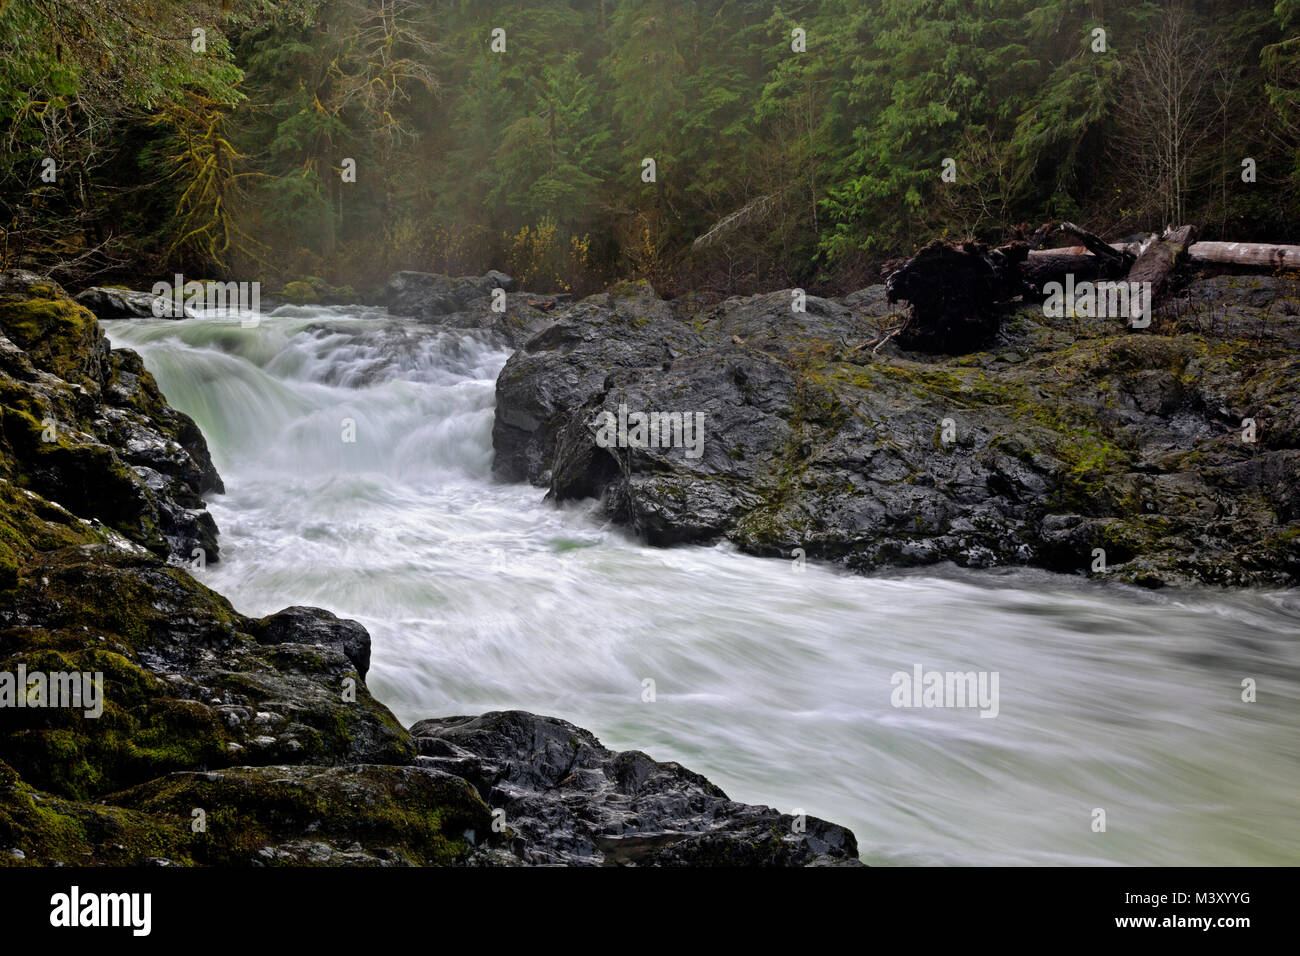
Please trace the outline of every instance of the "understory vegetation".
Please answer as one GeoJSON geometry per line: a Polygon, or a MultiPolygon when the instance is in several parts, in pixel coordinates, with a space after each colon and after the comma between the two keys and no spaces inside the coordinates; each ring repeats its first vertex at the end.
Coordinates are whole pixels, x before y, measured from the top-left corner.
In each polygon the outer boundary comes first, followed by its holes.
{"type": "Polygon", "coordinates": [[[799,285],[822,292],[862,285],[880,263],[937,237],[994,239],[1049,218],[1071,218],[1112,237],[1184,221],[1200,224],[1202,238],[1288,241],[1300,206],[1300,0],[983,0],[698,0],[113,0],[0,0],[0,267],[29,266],[73,284],[171,273],[364,286],[399,268],[470,275],[501,267],[539,291],[590,291],[621,277],[647,278],[663,293],[736,293],[799,285]]]}

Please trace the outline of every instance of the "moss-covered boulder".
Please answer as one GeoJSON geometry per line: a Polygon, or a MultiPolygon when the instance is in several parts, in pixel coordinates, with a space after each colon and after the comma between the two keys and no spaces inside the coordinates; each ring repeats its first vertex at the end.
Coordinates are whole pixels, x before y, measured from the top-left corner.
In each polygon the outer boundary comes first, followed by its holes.
{"type": "Polygon", "coordinates": [[[466,780],[430,768],[356,765],[327,768],[294,766],[238,768],[216,772],[172,774],[109,797],[112,806],[141,811],[150,818],[192,831],[201,811],[202,827],[182,847],[195,862],[213,865],[447,865],[465,862],[472,854],[494,842],[491,811],[466,780]]]}
{"type": "Polygon", "coordinates": [[[270,298],[294,305],[341,305],[357,302],[357,293],[351,285],[332,286],[323,279],[313,276],[307,276],[288,282],[270,298]]]}
{"type": "Polygon", "coordinates": [[[13,271],[0,274],[0,476],[59,504],[79,517],[99,522],[161,556],[189,562],[198,548],[206,561],[219,560],[216,525],[206,511],[202,494],[223,489],[203,437],[191,419],[170,407],[135,353],[110,349],[94,315],[66,297],[62,289],[31,274],[13,271]]]}

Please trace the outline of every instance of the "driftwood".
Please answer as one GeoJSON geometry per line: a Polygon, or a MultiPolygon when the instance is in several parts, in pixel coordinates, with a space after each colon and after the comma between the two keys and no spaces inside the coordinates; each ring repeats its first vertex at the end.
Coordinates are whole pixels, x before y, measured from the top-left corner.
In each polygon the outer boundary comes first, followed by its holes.
{"type": "Polygon", "coordinates": [[[1072,274],[1076,281],[1088,281],[1123,276],[1125,269],[1116,267],[1113,262],[1104,261],[1093,255],[1085,253],[1066,253],[1061,250],[1048,250],[1038,254],[1031,253],[1021,267],[1021,274],[1025,282],[1037,295],[1043,295],[1045,286],[1052,282],[1061,282],[1067,274],[1072,274]]]}
{"type": "Polygon", "coordinates": [[[1188,248],[1195,241],[1197,230],[1196,226],[1186,225],[1165,232],[1158,240],[1147,245],[1135,261],[1127,276],[1127,280],[1130,284],[1150,282],[1151,292],[1150,300],[1153,305],[1167,295],[1178,267],[1186,258],[1188,248]]]}
{"type": "Polygon", "coordinates": [[[1195,242],[1188,250],[1189,260],[1194,263],[1225,264],[1262,267],[1272,269],[1300,269],[1300,246],[1253,243],[1195,242]]]}
{"type": "MultiPolygon", "coordinates": [[[[1187,261],[1192,264],[1238,265],[1271,269],[1300,269],[1300,246],[1262,243],[1214,242],[1196,241],[1187,248],[1187,261]]],[[[1037,258],[1064,254],[1079,255],[1091,255],[1086,245],[1046,250],[1031,250],[1029,254],[1031,261],[1037,258]]],[[[1141,244],[1120,242],[1108,244],[1112,250],[1137,255],[1141,244]]]]}
{"type": "MultiPolygon", "coordinates": [[[[1196,227],[1182,225],[1144,243],[1111,244],[1073,223],[1062,224],[1058,229],[1078,238],[1084,245],[1068,249],[1035,250],[1024,240],[993,248],[970,242],[957,244],[931,243],[911,258],[886,264],[886,291],[889,302],[908,301],[912,310],[899,329],[891,333],[903,347],[928,352],[963,352],[979,346],[998,330],[1006,303],[1018,298],[1037,300],[1046,297],[1051,282],[1071,287],[1083,282],[1124,280],[1130,283],[1150,283],[1149,306],[1168,294],[1177,270],[1195,248],[1196,227]]],[[[1029,238],[1035,246],[1043,240],[1049,227],[1042,227],[1029,238]]],[[[868,344],[880,348],[889,336],[868,344]]]]}
{"type": "Polygon", "coordinates": [[[1086,250],[1104,261],[1112,262],[1118,265],[1123,264],[1126,270],[1132,265],[1135,257],[1126,250],[1117,249],[1109,245],[1101,238],[1074,224],[1066,222],[1061,225],[1061,231],[1070,233],[1080,239],[1086,250]]]}

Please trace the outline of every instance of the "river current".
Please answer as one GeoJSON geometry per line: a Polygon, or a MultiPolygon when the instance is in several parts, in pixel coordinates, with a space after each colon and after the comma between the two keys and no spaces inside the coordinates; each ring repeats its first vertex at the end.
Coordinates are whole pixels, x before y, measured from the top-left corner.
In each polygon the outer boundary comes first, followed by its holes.
{"type": "Polygon", "coordinates": [[[319,606],[364,623],[374,639],[369,687],[406,724],[425,717],[517,708],[564,718],[595,733],[605,745],[679,762],[716,782],[734,799],[819,816],[853,828],[864,862],[880,864],[1300,864],[1300,591],[1142,591],[1028,570],[972,572],[950,566],[861,578],[810,563],[745,556],[725,546],[653,549],[604,521],[590,502],[556,509],[538,488],[492,481],[494,380],[509,354],[469,331],[440,329],[366,308],[281,307],[253,327],[227,316],[104,323],[113,344],[138,350],[171,404],[193,416],[203,431],[228,491],[208,498],[221,532],[221,561],[195,573],[245,614],[262,615],[296,603],[319,606]],[[928,671],[997,674],[997,717],[971,707],[899,707],[895,675],[928,671]],[[1254,681],[1256,700],[1242,700],[1245,679],[1254,681]]]}

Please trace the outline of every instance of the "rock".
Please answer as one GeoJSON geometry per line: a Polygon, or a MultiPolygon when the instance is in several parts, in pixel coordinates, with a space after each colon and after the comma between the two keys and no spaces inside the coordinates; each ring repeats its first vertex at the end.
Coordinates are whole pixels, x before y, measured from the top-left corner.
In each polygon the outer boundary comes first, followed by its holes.
{"type": "Polygon", "coordinates": [[[510,293],[514,287],[513,279],[495,270],[480,277],[451,277],[438,274],[404,271],[390,276],[383,293],[382,302],[394,314],[426,319],[460,311],[476,300],[490,297],[493,289],[498,287],[510,293]]]}
{"type": "Polygon", "coordinates": [[[109,320],[139,318],[191,318],[197,314],[187,306],[178,314],[173,314],[172,304],[168,302],[155,313],[155,307],[158,297],[152,293],[126,289],[103,287],[91,287],[77,294],[74,301],[89,309],[99,320],[109,320]]]}
{"type": "Polygon", "coordinates": [[[344,305],[356,302],[359,296],[351,285],[333,287],[319,277],[305,277],[286,283],[279,291],[268,297],[268,303],[285,303],[293,305],[344,305]]]}
{"type": "Polygon", "coordinates": [[[1177,306],[1180,327],[1221,338],[1237,336],[1271,342],[1292,350],[1300,350],[1300,286],[1295,279],[1275,276],[1224,275],[1191,281],[1181,293],[1177,306]]]}
{"type": "MultiPolygon", "coordinates": [[[[93,798],[173,771],[253,764],[407,763],[413,756],[413,743],[391,713],[368,694],[361,671],[339,645],[318,645],[324,621],[305,618],[301,631],[286,617],[275,626],[280,642],[260,644],[261,623],[244,617],[183,570],[168,566],[155,557],[113,550],[57,547],[23,554],[17,588],[0,614],[0,670],[12,671],[21,660],[31,670],[104,672],[107,689],[104,716],[97,721],[64,711],[10,711],[0,726],[0,756],[34,786],[75,799],[93,798]]],[[[56,545],[77,535],[94,542],[94,535],[69,523],[29,517],[28,524],[56,545]]],[[[362,633],[340,628],[367,647],[370,639],[362,633]]]]}
{"type": "Polygon", "coordinates": [[[805,313],[790,312],[791,291],[726,301],[713,309],[678,317],[650,296],[638,298],[633,322],[618,299],[596,296],[558,313],[556,324],[524,344],[498,377],[494,470],[500,477],[547,485],[553,501],[599,496],[605,514],[657,544],[727,539],[750,553],[788,556],[796,550],[858,570],[952,562],[965,566],[1033,565],[1071,573],[1092,573],[1094,549],[1106,550],[1106,576],[1142,584],[1294,585],[1300,571],[1300,401],[1293,387],[1300,359],[1291,339],[1299,333],[1288,286],[1259,280],[1236,305],[1231,290],[1241,277],[1193,285],[1155,335],[1103,323],[1046,319],[1040,309],[1023,309],[1002,320],[1002,331],[985,351],[951,360],[904,352],[891,342],[877,354],[855,348],[892,324],[878,290],[864,290],[837,303],[809,296],[805,313]],[[598,425],[621,407],[704,417],[706,438],[697,456],[680,447],[602,447],[598,425]],[[1257,441],[1241,441],[1247,418],[1256,420],[1257,441]],[[1270,314],[1268,335],[1244,313],[1270,314]]]}
{"type": "Polygon", "coordinates": [[[445,865],[466,862],[493,842],[490,810],[464,779],[428,768],[409,766],[352,765],[328,768],[296,766],[242,767],[208,773],[186,772],[161,777],[110,797],[106,803],[159,820],[190,821],[193,808],[208,808],[207,832],[174,841],[171,846],[197,864],[221,866],[276,865],[346,866],[445,865]]]}
{"type": "Polygon", "coordinates": [[[704,349],[704,339],[675,318],[671,309],[646,286],[623,295],[597,294],[563,310],[558,322],[529,339],[507,362],[498,378],[493,434],[495,475],[504,480],[549,484],[555,445],[572,412],[598,392],[612,369],[670,365],[680,354],[704,349]]]}
{"type": "Polygon", "coordinates": [[[491,271],[480,277],[451,277],[429,273],[399,272],[390,277],[380,301],[394,314],[415,317],[428,324],[451,328],[487,330],[501,347],[514,348],[552,324],[551,311],[568,303],[571,297],[566,294],[543,294],[514,292],[514,280],[499,271],[491,271]],[[504,311],[494,311],[492,294],[498,288],[506,292],[504,311]]]}
{"type": "Polygon", "coordinates": [[[849,830],[809,817],[804,832],[797,832],[794,818],[771,809],[738,804],[712,783],[674,763],[658,763],[641,752],[611,752],[590,733],[562,720],[513,711],[419,721],[411,728],[425,765],[468,780],[489,807],[502,809],[514,850],[529,864],[628,865],[858,865],[856,841],[849,830]]]}
{"type": "Polygon", "coordinates": [[[369,634],[362,625],[353,620],[341,619],[323,609],[299,606],[293,606],[252,623],[251,632],[260,644],[269,645],[291,643],[318,645],[337,648],[355,665],[360,676],[364,678],[369,668],[371,648],[369,634]]]}
{"type": "Polygon", "coordinates": [[[841,298],[839,302],[859,317],[888,317],[897,314],[900,322],[905,309],[889,302],[887,289],[884,284],[878,284],[851,293],[841,298]]]}
{"type": "Polygon", "coordinates": [[[38,282],[29,274],[4,273],[0,281],[0,420],[0,476],[34,491],[83,518],[96,521],[163,556],[188,563],[199,548],[207,561],[219,560],[215,523],[207,512],[201,494],[223,490],[201,433],[190,418],[170,408],[134,352],[110,349],[94,315],[65,296],[58,286],[38,282]]]}

